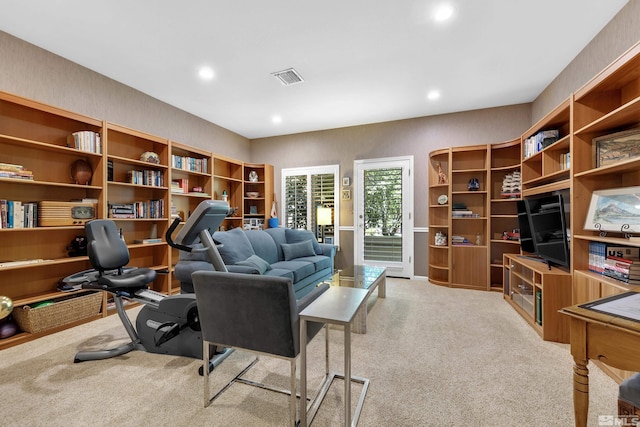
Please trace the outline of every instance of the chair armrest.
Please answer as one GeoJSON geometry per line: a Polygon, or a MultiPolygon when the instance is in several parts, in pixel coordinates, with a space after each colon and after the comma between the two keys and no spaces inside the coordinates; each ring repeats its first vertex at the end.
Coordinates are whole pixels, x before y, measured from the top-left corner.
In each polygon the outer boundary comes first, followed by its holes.
{"type": "Polygon", "coordinates": [[[260,272],[257,268],[249,266],[241,265],[226,265],[228,272],[234,273],[255,274],[260,274],[260,272]]]}

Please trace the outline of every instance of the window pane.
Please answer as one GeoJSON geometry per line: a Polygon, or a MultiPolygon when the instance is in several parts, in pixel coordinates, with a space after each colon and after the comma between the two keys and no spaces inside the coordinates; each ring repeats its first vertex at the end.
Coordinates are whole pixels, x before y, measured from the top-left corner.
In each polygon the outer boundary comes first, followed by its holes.
{"type": "Polygon", "coordinates": [[[285,226],[288,228],[307,228],[307,208],[308,204],[307,197],[307,175],[299,175],[295,176],[286,176],[285,203],[285,226]]]}
{"type": "MultiPolygon", "coordinates": [[[[320,236],[322,231],[317,225],[317,217],[315,213],[318,207],[332,208],[332,224],[336,223],[333,218],[335,208],[334,195],[334,188],[335,178],[334,174],[316,174],[311,176],[311,206],[313,207],[311,224],[312,230],[316,230],[316,237],[320,236]]],[[[324,231],[325,235],[333,235],[333,225],[324,225],[324,231]]]]}
{"type": "Polygon", "coordinates": [[[385,168],[381,169],[364,170],[364,222],[365,226],[364,247],[364,259],[369,260],[402,262],[402,168],[385,168]]]}

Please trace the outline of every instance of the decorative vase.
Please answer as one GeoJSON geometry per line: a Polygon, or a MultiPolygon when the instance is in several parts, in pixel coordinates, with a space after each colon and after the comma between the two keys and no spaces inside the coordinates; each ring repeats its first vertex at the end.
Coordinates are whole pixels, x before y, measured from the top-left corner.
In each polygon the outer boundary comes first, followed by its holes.
{"type": "Polygon", "coordinates": [[[92,176],[92,168],[90,164],[86,161],[82,159],[77,159],[79,160],[74,161],[71,167],[70,173],[73,183],[81,185],[87,185],[90,183],[92,176]]]}

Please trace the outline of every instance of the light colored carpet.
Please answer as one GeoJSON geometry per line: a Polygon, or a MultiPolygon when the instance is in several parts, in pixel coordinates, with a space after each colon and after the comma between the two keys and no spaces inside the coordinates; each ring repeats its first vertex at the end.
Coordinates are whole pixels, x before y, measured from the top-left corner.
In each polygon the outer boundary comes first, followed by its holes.
{"type": "MultiPolygon", "coordinates": [[[[572,384],[572,362],[567,345],[544,342],[497,293],[442,288],[423,281],[388,279],[386,299],[378,299],[369,313],[368,334],[352,336],[352,373],[371,380],[359,426],[569,426],[573,425],[572,384]]],[[[202,377],[197,374],[199,360],[135,352],[114,359],[73,364],[73,357],[77,350],[110,347],[126,336],[117,316],[105,318],[0,352],[0,426],[49,426],[193,426],[285,426],[288,419],[288,396],[236,383],[208,408],[203,407],[202,377]]],[[[589,425],[598,426],[598,415],[616,414],[617,384],[591,364],[589,425]]],[[[338,382],[330,391],[315,420],[313,426],[336,426],[342,423],[343,382],[338,382]]],[[[288,362],[263,356],[248,377],[285,387],[288,383],[288,362]]],[[[320,334],[309,346],[310,391],[315,389],[323,372],[324,340],[320,334]]],[[[236,352],[213,373],[214,385],[221,385],[251,361],[249,354],[236,352]]],[[[342,370],[342,333],[331,330],[332,370],[342,370]]],[[[358,395],[361,386],[354,384],[353,397],[358,395]]],[[[129,311],[134,318],[138,309],[129,311]]]]}

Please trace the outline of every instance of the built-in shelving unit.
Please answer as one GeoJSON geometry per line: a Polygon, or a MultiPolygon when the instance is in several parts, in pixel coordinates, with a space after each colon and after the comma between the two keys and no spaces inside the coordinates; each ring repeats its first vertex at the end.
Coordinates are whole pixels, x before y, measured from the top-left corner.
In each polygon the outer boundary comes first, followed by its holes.
{"type": "Polygon", "coordinates": [[[260,229],[267,228],[269,216],[273,199],[273,166],[265,164],[256,164],[244,163],[244,200],[243,204],[244,214],[243,227],[246,229],[260,229]]]}
{"type": "Polygon", "coordinates": [[[429,205],[428,209],[429,215],[429,248],[428,253],[429,273],[429,280],[436,284],[450,286],[450,254],[451,253],[449,236],[451,223],[449,211],[450,207],[449,201],[451,197],[449,182],[450,158],[450,149],[443,149],[430,153],[429,164],[429,205]]]}
{"type": "MultiPolygon", "coordinates": [[[[171,190],[170,223],[174,222],[176,214],[181,220],[181,226],[201,202],[213,198],[213,161],[211,152],[177,142],[170,141],[171,156],[170,161],[171,190]]],[[[171,272],[179,259],[179,251],[171,247],[171,272]]],[[[171,293],[179,293],[179,281],[172,277],[171,293]]]]}
{"type": "MultiPolygon", "coordinates": [[[[273,165],[246,164],[237,160],[213,156],[210,152],[122,126],[92,118],[6,93],[0,91],[0,160],[5,170],[0,178],[0,199],[17,203],[32,203],[39,214],[16,216],[16,221],[23,217],[24,229],[18,221],[14,227],[0,227],[0,295],[12,298],[15,309],[79,293],[58,291],[58,282],[67,276],[92,268],[87,255],[71,256],[68,248],[76,238],[85,234],[84,223],[93,218],[111,218],[122,232],[130,253],[130,266],[153,268],[159,273],[151,286],[154,290],[167,294],[179,293],[179,283],[172,279],[172,269],[179,255],[166,244],[165,236],[171,221],[171,204],[184,221],[200,202],[213,197],[220,199],[224,189],[227,193],[230,205],[239,207],[234,216],[225,221],[224,227],[239,227],[255,202],[258,206],[257,212],[249,217],[266,219],[273,195],[273,165]],[[83,209],[83,217],[70,215],[69,202],[86,204],[91,210],[83,209]],[[171,180],[182,180],[186,193],[173,193],[171,180]],[[245,187],[258,189],[261,195],[255,200],[245,196],[245,187]],[[256,169],[259,179],[255,183],[244,174],[256,169]],[[19,172],[13,175],[5,171],[11,168],[19,172]]],[[[11,337],[0,340],[0,350],[85,322],[114,313],[105,293],[99,312],[68,324],[34,333],[21,332],[11,337]]]]}
{"type": "Polygon", "coordinates": [[[213,156],[214,165],[213,169],[214,173],[213,192],[215,200],[227,200],[230,207],[236,211],[224,221],[223,228],[228,229],[243,226],[244,204],[244,172],[243,163],[239,161],[219,156],[213,156]]]}
{"type": "Polygon", "coordinates": [[[455,147],[451,148],[451,168],[450,172],[451,186],[450,210],[451,220],[451,286],[486,290],[489,288],[488,271],[489,260],[488,255],[489,185],[489,145],[477,145],[475,146],[455,147]],[[460,215],[455,213],[457,206],[462,206],[472,213],[460,215]],[[471,180],[477,180],[479,189],[470,189],[471,180]],[[456,237],[465,239],[468,243],[456,243],[456,237]]]}
{"type": "Polygon", "coordinates": [[[429,165],[429,228],[430,232],[429,255],[429,279],[434,283],[447,286],[489,290],[488,270],[489,170],[489,145],[477,146],[457,147],[435,151],[430,154],[429,165]],[[470,187],[470,181],[478,182],[478,187],[470,187]],[[445,235],[444,245],[441,236],[445,235]]]}
{"type": "Polygon", "coordinates": [[[567,99],[535,124],[522,135],[522,147],[523,151],[522,162],[522,175],[523,197],[566,189],[571,187],[570,172],[571,168],[563,160],[565,155],[570,152],[571,130],[571,100],[567,99]],[[534,154],[526,156],[525,145],[526,139],[535,136],[539,131],[558,130],[559,135],[557,140],[534,154]]]}
{"type": "Polygon", "coordinates": [[[565,343],[569,343],[569,318],[558,312],[561,308],[571,305],[571,273],[567,271],[553,267],[549,268],[545,263],[520,257],[514,254],[504,254],[504,297],[523,317],[544,340],[565,343]]]}
{"type": "MultiPolygon", "coordinates": [[[[73,132],[86,131],[101,133],[102,121],[91,118],[5,93],[0,92],[0,163],[19,165],[32,172],[32,179],[0,178],[0,199],[17,202],[68,202],[72,200],[96,199],[96,213],[103,212],[106,203],[104,186],[106,166],[102,153],[83,151],[68,146],[67,139],[73,132]],[[87,185],[75,184],[70,176],[71,165],[78,160],[85,160],[94,173],[87,185]]],[[[66,225],[64,217],[57,226],[42,226],[43,221],[38,221],[38,226],[27,228],[0,228],[0,262],[32,261],[42,260],[36,263],[23,265],[4,265],[0,267],[0,294],[12,299],[15,307],[47,301],[63,295],[57,289],[58,281],[62,278],[91,267],[87,256],[69,257],[67,247],[76,236],[83,234],[84,225],[69,218],[66,225]]],[[[27,341],[61,329],[57,328],[50,331],[32,334],[23,332],[0,341],[0,349],[27,341]]],[[[84,321],[101,317],[102,313],[84,321]]]]}
{"type": "Polygon", "coordinates": [[[169,247],[164,238],[168,227],[170,209],[169,188],[169,141],[165,139],[107,122],[102,130],[109,168],[113,171],[108,173],[111,178],[107,183],[105,210],[100,217],[111,219],[115,222],[128,246],[130,254],[130,264],[136,266],[146,266],[164,274],[158,274],[152,286],[155,291],[166,293],[171,293],[171,284],[169,279],[170,259],[169,247]],[[146,175],[154,174],[161,179],[144,182],[131,182],[130,176],[132,170],[140,170],[146,175]],[[133,205],[133,216],[127,218],[125,214],[117,214],[117,210],[123,212],[128,209],[121,207],[133,205]],[[144,153],[155,153],[151,161],[144,160],[144,153]],[[142,243],[145,239],[160,238],[160,242],[142,243]]]}
{"type": "MultiPolygon", "coordinates": [[[[608,232],[604,236],[585,223],[593,191],[636,186],[640,186],[640,157],[624,159],[606,166],[596,167],[595,155],[596,149],[594,139],[603,136],[638,127],[640,122],[640,44],[637,44],[574,93],[573,104],[574,127],[572,153],[573,183],[571,219],[573,226],[572,240],[573,302],[575,304],[631,290],[637,288],[589,271],[589,243],[594,242],[603,242],[609,245],[624,246],[640,246],[640,243],[629,241],[622,232],[608,232]]],[[[603,365],[599,365],[613,377],[619,381],[628,377],[630,373],[603,365]]]]}
{"type": "Polygon", "coordinates": [[[512,192],[508,195],[503,192],[503,185],[507,176],[513,176],[521,171],[521,141],[519,137],[515,140],[491,145],[490,193],[490,286],[492,290],[503,292],[503,254],[515,254],[520,253],[520,244],[519,239],[513,238],[513,234],[503,234],[512,233],[519,228],[516,203],[521,199],[521,193],[512,192]]]}

